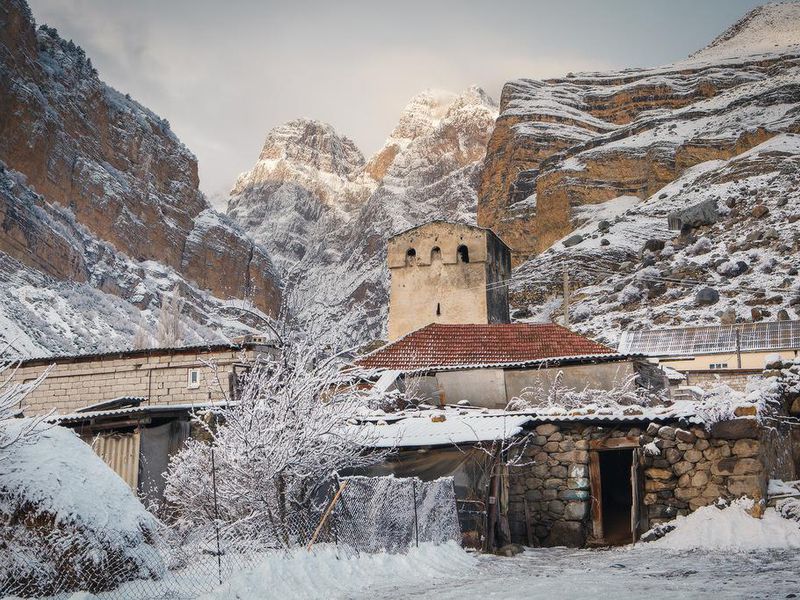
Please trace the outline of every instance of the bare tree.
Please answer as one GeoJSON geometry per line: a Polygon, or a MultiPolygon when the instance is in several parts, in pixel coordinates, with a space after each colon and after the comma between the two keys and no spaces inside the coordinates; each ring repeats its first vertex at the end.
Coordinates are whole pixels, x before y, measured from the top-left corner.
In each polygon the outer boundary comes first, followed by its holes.
{"type": "Polygon", "coordinates": [[[184,300],[181,295],[178,287],[176,286],[170,295],[163,295],[162,300],[161,309],[157,326],[156,338],[158,347],[174,347],[179,346],[183,343],[184,333],[184,329],[181,320],[181,315],[184,304],[184,300]]]}
{"type": "Polygon", "coordinates": [[[205,429],[209,443],[194,438],[172,459],[167,475],[166,500],[176,509],[178,521],[190,528],[213,522],[217,509],[224,529],[236,531],[237,535],[257,537],[270,543],[291,544],[293,535],[298,534],[297,523],[312,523],[321,490],[331,482],[332,474],[341,470],[366,466],[382,460],[387,451],[373,451],[364,427],[352,427],[353,421],[370,402],[372,393],[357,384],[366,373],[356,370],[342,370],[335,357],[323,358],[316,345],[294,345],[282,347],[281,354],[254,365],[244,379],[238,398],[217,410],[214,427],[201,417],[196,423],[205,429]],[[212,470],[216,478],[216,510],[212,483],[212,470]]]}
{"type": "Polygon", "coordinates": [[[2,421],[21,416],[22,412],[22,406],[24,399],[42,383],[52,369],[52,365],[47,368],[35,379],[26,383],[14,383],[14,377],[21,364],[21,360],[7,358],[10,345],[0,348],[0,451],[8,448],[11,444],[24,437],[34,434],[41,422],[47,418],[49,414],[27,419],[25,425],[17,430],[14,435],[8,435],[2,425],[2,421]]]}
{"type": "Polygon", "coordinates": [[[132,338],[131,347],[134,349],[146,349],[152,347],[152,338],[147,329],[145,319],[141,316],[136,332],[132,338]]]}

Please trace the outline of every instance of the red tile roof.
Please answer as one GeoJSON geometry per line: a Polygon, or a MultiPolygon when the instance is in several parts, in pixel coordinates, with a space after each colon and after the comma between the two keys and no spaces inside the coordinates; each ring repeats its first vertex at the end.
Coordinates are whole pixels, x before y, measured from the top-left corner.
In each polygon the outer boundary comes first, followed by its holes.
{"type": "Polygon", "coordinates": [[[501,365],[526,363],[551,358],[562,358],[592,355],[617,355],[615,350],[555,324],[533,324],[518,323],[489,325],[471,324],[431,324],[409,334],[367,355],[358,361],[359,365],[366,368],[387,369],[404,371],[430,368],[501,365]]]}

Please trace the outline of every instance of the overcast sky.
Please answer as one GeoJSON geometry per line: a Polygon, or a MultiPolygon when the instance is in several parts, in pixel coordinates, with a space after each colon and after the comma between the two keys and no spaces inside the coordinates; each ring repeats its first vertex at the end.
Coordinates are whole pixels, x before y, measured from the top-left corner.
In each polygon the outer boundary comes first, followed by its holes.
{"type": "Polygon", "coordinates": [[[478,83],[498,101],[503,82],[517,77],[544,78],[576,71],[659,65],[678,59],[703,46],[760,1],[746,0],[641,0],[439,1],[433,0],[355,1],[135,0],[29,0],[37,23],[47,23],[84,48],[104,80],[169,120],[174,131],[199,159],[201,187],[210,196],[228,193],[237,175],[253,166],[268,129],[299,116],[329,121],[339,132],[353,138],[367,157],[380,147],[396,122],[409,97],[428,87],[457,91],[478,83]]]}

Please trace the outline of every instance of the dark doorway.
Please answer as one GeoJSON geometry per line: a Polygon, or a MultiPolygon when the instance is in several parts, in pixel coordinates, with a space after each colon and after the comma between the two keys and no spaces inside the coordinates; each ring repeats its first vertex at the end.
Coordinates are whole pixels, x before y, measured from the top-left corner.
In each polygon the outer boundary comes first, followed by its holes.
{"type": "Polygon", "coordinates": [[[602,523],[604,539],[607,544],[626,544],[632,542],[631,519],[632,521],[633,494],[631,478],[633,455],[633,449],[599,451],[602,494],[602,523]]]}

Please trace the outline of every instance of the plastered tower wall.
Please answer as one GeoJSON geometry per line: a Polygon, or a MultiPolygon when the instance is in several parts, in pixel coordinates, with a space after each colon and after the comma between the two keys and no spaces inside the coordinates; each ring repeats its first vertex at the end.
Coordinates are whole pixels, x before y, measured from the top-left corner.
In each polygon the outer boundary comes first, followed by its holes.
{"type": "Polygon", "coordinates": [[[508,323],[509,319],[507,286],[502,284],[510,275],[510,252],[506,245],[489,230],[469,225],[440,222],[432,222],[404,232],[390,238],[388,248],[388,264],[391,276],[388,334],[390,342],[431,323],[467,324],[508,323]]]}

